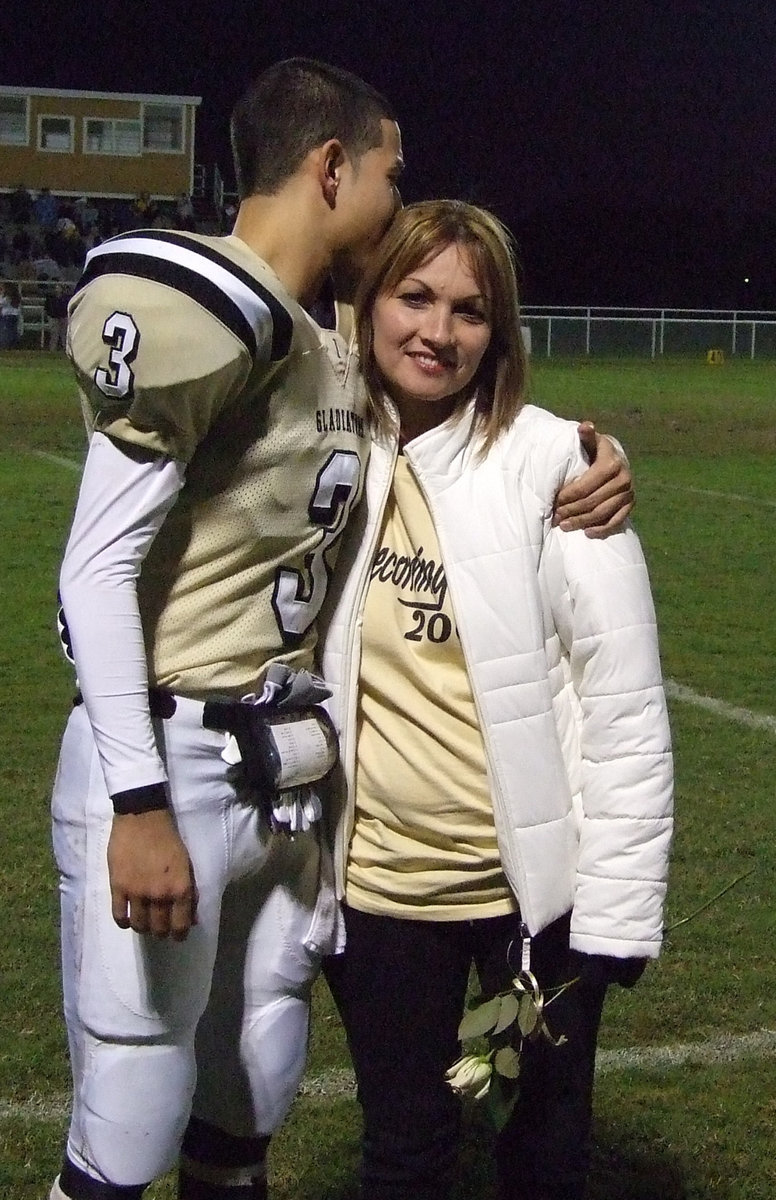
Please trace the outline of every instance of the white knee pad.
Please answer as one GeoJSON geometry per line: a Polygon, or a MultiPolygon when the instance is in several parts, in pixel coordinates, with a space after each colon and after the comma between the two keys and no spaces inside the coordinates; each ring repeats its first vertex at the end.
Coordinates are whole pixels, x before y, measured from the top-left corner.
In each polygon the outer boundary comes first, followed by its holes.
{"type": "Polygon", "coordinates": [[[87,1038],[85,1070],[70,1129],[67,1153],[72,1162],[90,1175],[110,1183],[131,1186],[150,1181],[170,1169],[176,1161],[194,1090],[195,1074],[193,1050],[191,1046],[144,1044],[115,1045],[87,1038]]]}

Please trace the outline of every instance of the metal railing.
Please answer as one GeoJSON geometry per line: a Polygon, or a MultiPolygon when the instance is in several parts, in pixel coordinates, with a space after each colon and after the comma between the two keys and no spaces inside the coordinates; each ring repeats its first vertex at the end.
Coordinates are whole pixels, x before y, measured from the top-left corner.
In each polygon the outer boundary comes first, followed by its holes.
{"type": "Polygon", "coordinates": [[[46,295],[54,289],[60,281],[50,280],[41,280],[26,278],[21,279],[8,276],[0,279],[0,289],[6,283],[14,283],[19,289],[21,300],[19,326],[19,336],[22,344],[44,346],[49,324],[44,305],[46,295]]]}
{"type": "Polygon", "coordinates": [[[776,312],[764,310],[679,309],[659,308],[529,306],[522,310],[523,323],[530,330],[532,354],[546,356],[648,356],[654,359],[665,356],[696,354],[716,350],[732,357],[765,358],[776,357],[776,312]]]}

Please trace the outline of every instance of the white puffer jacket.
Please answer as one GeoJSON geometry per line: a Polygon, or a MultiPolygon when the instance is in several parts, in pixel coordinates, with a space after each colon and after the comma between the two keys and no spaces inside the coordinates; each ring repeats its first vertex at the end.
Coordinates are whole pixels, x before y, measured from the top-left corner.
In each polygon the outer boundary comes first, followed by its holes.
{"type": "MultiPolygon", "coordinates": [[[[484,736],[499,847],[505,872],[519,900],[522,916],[533,934],[572,908],[571,947],[591,954],[656,957],[660,948],[672,815],[672,758],[653,607],[646,568],[637,536],[630,528],[599,541],[551,527],[552,505],[559,486],[585,469],[575,425],[529,405],[484,459],[478,459],[469,419],[435,428],[404,448],[433,513],[460,637],[484,736]]],[[[331,710],[342,739],[343,798],[336,834],[337,886],[341,896],[354,810],[353,790],[361,618],[368,576],[397,452],[397,445],[378,439],[371,453],[364,499],[347,532],[325,616],[320,665],[333,692],[331,710]]]]}

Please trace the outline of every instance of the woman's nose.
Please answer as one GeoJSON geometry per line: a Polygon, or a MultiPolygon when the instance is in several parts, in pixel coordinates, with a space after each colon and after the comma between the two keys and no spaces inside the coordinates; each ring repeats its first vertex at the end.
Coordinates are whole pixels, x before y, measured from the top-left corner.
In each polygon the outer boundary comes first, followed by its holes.
{"type": "Polygon", "coordinates": [[[452,339],[452,313],[444,306],[435,306],[427,312],[427,318],[424,324],[423,334],[428,340],[438,344],[449,344],[452,339]]]}

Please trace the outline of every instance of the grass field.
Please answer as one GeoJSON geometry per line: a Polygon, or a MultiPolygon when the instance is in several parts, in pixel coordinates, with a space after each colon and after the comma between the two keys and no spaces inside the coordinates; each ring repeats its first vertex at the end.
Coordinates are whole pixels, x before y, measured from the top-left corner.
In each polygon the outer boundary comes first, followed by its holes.
{"type": "MultiPolygon", "coordinates": [[[[776,365],[746,362],[536,362],[534,399],[564,414],[590,417],[624,441],[635,468],[638,498],[635,520],[647,552],[659,615],[677,758],[677,827],[668,920],[682,917],[735,877],[755,868],[733,891],[671,937],[663,958],[632,993],[611,993],[600,1040],[605,1057],[596,1092],[596,1153],[589,1200],[771,1200],[776,1192],[773,1140],[776,1121],[776,831],[774,792],[776,773],[776,556],[776,365]],[[695,1047],[686,1062],[678,1047],[695,1047]]],[[[0,465],[2,585],[0,592],[2,695],[0,914],[0,1197],[4,1200],[43,1200],[58,1164],[66,1120],[68,1069],[59,1004],[55,879],[49,844],[47,804],[60,730],[67,712],[73,680],[58,651],[53,624],[56,571],[75,496],[84,437],[65,363],[43,353],[0,356],[0,465]]],[[[360,1128],[354,1097],[336,1087],[348,1057],[324,984],[317,991],[308,1085],[275,1148],[272,1160],[273,1200],[346,1200],[353,1192],[360,1128]]],[[[492,1195],[483,1120],[473,1111],[467,1122],[460,1195],[485,1200],[492,1195]]],[[[175,1193],[169,1180],[149,1191],[150,1200],[170,1200],[175,1193]]]]}

